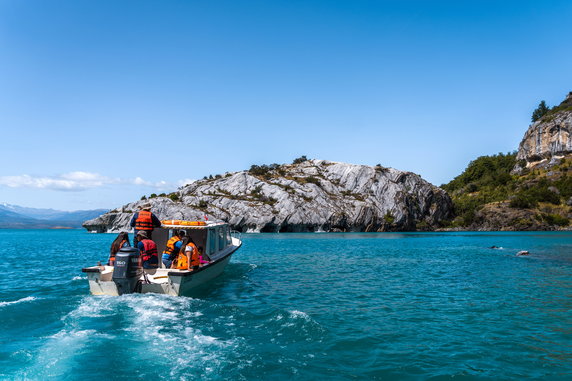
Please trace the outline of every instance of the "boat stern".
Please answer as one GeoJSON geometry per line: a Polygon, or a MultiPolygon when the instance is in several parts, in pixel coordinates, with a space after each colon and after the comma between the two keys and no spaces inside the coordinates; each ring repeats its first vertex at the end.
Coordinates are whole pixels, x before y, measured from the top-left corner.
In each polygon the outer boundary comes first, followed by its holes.
{"type": "Polygon", "coordinates": [[[91,295],[112,295],[116,296],[119,295],[116,285],[112,280],[113,267],[109,266],[93,266],[91,267],[83,268],[81,272],[86,273],[88,280],[91,295]]]}

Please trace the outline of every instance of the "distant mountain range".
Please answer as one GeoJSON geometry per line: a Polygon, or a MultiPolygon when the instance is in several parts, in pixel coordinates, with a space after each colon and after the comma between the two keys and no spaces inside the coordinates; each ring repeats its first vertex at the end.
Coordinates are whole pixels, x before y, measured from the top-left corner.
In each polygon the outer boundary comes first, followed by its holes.
{"type": "Polygon", "coordinates": [[[86,210],[74,211],[70,212],[51,209],[30,208],[14,205],[4,203],[0,203],[0,228],[44,229],[59,228],[80,228],[83,222],[87,220],[92,219],[108,211],[107,209],[86,210]]]}

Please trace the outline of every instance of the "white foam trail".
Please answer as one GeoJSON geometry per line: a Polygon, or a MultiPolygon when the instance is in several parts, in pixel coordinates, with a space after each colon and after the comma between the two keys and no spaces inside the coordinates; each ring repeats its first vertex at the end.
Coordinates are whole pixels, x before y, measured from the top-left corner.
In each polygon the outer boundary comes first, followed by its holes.
{"type": "Polygon", "coordinates": [[[128,305],[134,310],[134,322],[127,330],[138,333],[147,344],[146,348],[160,356],[171,361],[172,366],[169,372],[169,378],[183,379],[196,373],[199,368],[206,377],[217,374],[217,370],[226,364],[224,355],[229,347],[236,346],[232,340],[225,340],[203,333],[203,329],[208,329],[208,326],[201,326],[205,321],[200,319],[203,314],[198,311],[192,311],[193,299],[155,295],[149,296],[132,298],[127,300],[128,305]]]}
{"type": "Polygon", "coordinates": [[[291,311],[289,311],[291,319],[292,318],[300,318],[307,321],[311,321],[311,320],[310,316],[306,313],[301,311],[295,310],[291,311]]]}
{"type": "MultiPolygon", "coordinates": [[[[40,379],[45,376],[58,377],[67,374],[90,348],[105,346],[107,342],[113,342],[124,336],[130,341],[136,353],[141,345],[150,358],[163,359],[162,363],[170,365],[164,375],[166,379],[192,379],[198,374],[202,374],[205,378],[216,377],[229,361],[228,356],[239,351],[243,343],[241,338],[223,339],[212,333],[214,321],[206,319],[200,309],[204,302],[188,298],[146,294],[116,296],[85,296],[76,308],[60,319],[65,327],[45,339],[45,343],[34,356],[34,362],[21,376],[25,379],[40,379]],[[107,331],[92,328],[106,324],[93,324],[99,321],[107,322],[115,319],[117,314],[122,316],[122,328],[107,331]]],[[[133,362],[140,361],[133,358],[133,362]]]]}
{"type": "Polygon", "coordinates": [[[99,317],[103,316],[108,313],[114,310],[113,297],[105,296],[99,297],[89,297],[85,298],[79,306],[61,319],[63,321],[70,319],[74,319],[88,317],[99,317]]]}
{"type": "Polygon", "coordinates": [[[110,340],[114,336],[100,333],[93,329],[79,330],[74,329],[70,330],[64,329],[57,333],[48,337],[47,342],[43,345],[38,354],[34,356],[36,361],[33,366],[25,369],[22,375],[24,380],[31,379],[61,379],[68,373],[74,358],[81,352],[83,348],[92,344],[94,340],[98,340],[105,339],[110,340]]]}
{"type": "Polygon", "coordinates": [[[84,347],[89,347],[102,340],[111,341],[116,336],[83,327],[87,319],[89,325],[89,318],[96,318],[114,313],[114,302],[113,297],[97,297],[89,296],[83,298],[77,308],[61,318],[64,328],[52,335],[45,337],[45,342],[37,353],[33,355],[34,362],[31,366],[26,368],[20,376],[25,380],[30,379],[59,379],[64,377],[74,365],[74,361],[83,351],[84,347]]]}
{"type": "Polygon", "coordinates": [[[87,278],[88,277],[80,276],[74,276],[72,279],[72,281],[81,280],[86,280],[87,278]]]}
{"type": "Polygon", "coordinates": [[[5,302],[0,302],[0,307],[3,307],[9,305],[16,304],[24,302],[33,301],[37,299],[36,297],[30,296],[15,301],[5,302]]]}

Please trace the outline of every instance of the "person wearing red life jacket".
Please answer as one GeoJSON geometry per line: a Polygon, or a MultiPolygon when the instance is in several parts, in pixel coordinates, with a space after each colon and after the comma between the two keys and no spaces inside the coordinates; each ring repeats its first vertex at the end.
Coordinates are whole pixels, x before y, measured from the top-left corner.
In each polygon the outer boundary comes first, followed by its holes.
{"type": "Polygon", "coordinates": [[[159,219],[151,212],[151,203],[147,203],[142,205],[140,211],[135,213],[131,219],[130,226],[134,228],[134,246],[137,247],[137,235],[139,231],[146,231],[148,239],[152,239],[152,233],[155,227],[160,227],[161,223],[159,219]]]}
{"type": "Polygon", "coordinates": [[[148,239],[146,231],[139,231],[137,234],[138,242],[137,247],[140,252],[142,267],[146,269],[150,269],[157,268],[159,263],[158,258],[157,246],[154,241],[148,239]]]}

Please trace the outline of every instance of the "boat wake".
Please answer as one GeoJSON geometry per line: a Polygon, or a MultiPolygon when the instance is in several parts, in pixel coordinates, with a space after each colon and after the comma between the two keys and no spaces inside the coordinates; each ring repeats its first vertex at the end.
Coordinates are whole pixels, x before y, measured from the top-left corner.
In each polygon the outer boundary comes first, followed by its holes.
{"type": "Polygon", "coordinates": [[[113,369],[113,379],[175,379],[186,380],[199,378],[216,379],[222,374],[232,378],[247,378],[267,369],[280,369],[287,364],[282,376],[286,377],[294,375],[322,350],[322,343],[327,331],[305,312],[297,310],[253,309],[217,303],[210,300],[154,294],[132,294],[118,297],[110,296],[89,296],[81,297],[75,307],[59,319],[59,326],[48,335],[38,339],[38,346],[18,356],[25,359],[26,366],[21,368],[15,379],[64,379],[72,373],[76,379],[100,374],[102,369],[113,369]],[[267,358],[260,357],[256,348],[261,345],[277,351],[269,364],[267,358]],[[279,348],[293,347],[293,354],[279,354],[279,348]]]}
{"type": "Polygon", "coordinates": [[[80,374],[95,374],[103,367],[116,367],[120,362],[122,366],[114,371],[119,378],[127,377],[170,379],[193,378],[198,374],[205,376],[217,374],[221,367],[226,366],[226,354],[234,352],[239,343],[233,339],[223,339],[207,331],[213,331],[213,324],[206,322],[200,309],[207,307],[204,301],[163,295],[135,294],[118,297],[96,296],[85,296],[76,308],[60,319],[64,327],[55,334],[43,338],[44,343],[32,357],[31,363],[19,376],[25,379],[61,379],[77,371],[78,364],[82,363],[80,374]]]}
{"type": "Polygon", "coordinates": [[[15,304],[32,301],[37,300],[37,298],[32,296],[30,296],[14,301],[12,301],[0,302],[0,307],[2,307],[15,304]]]}

